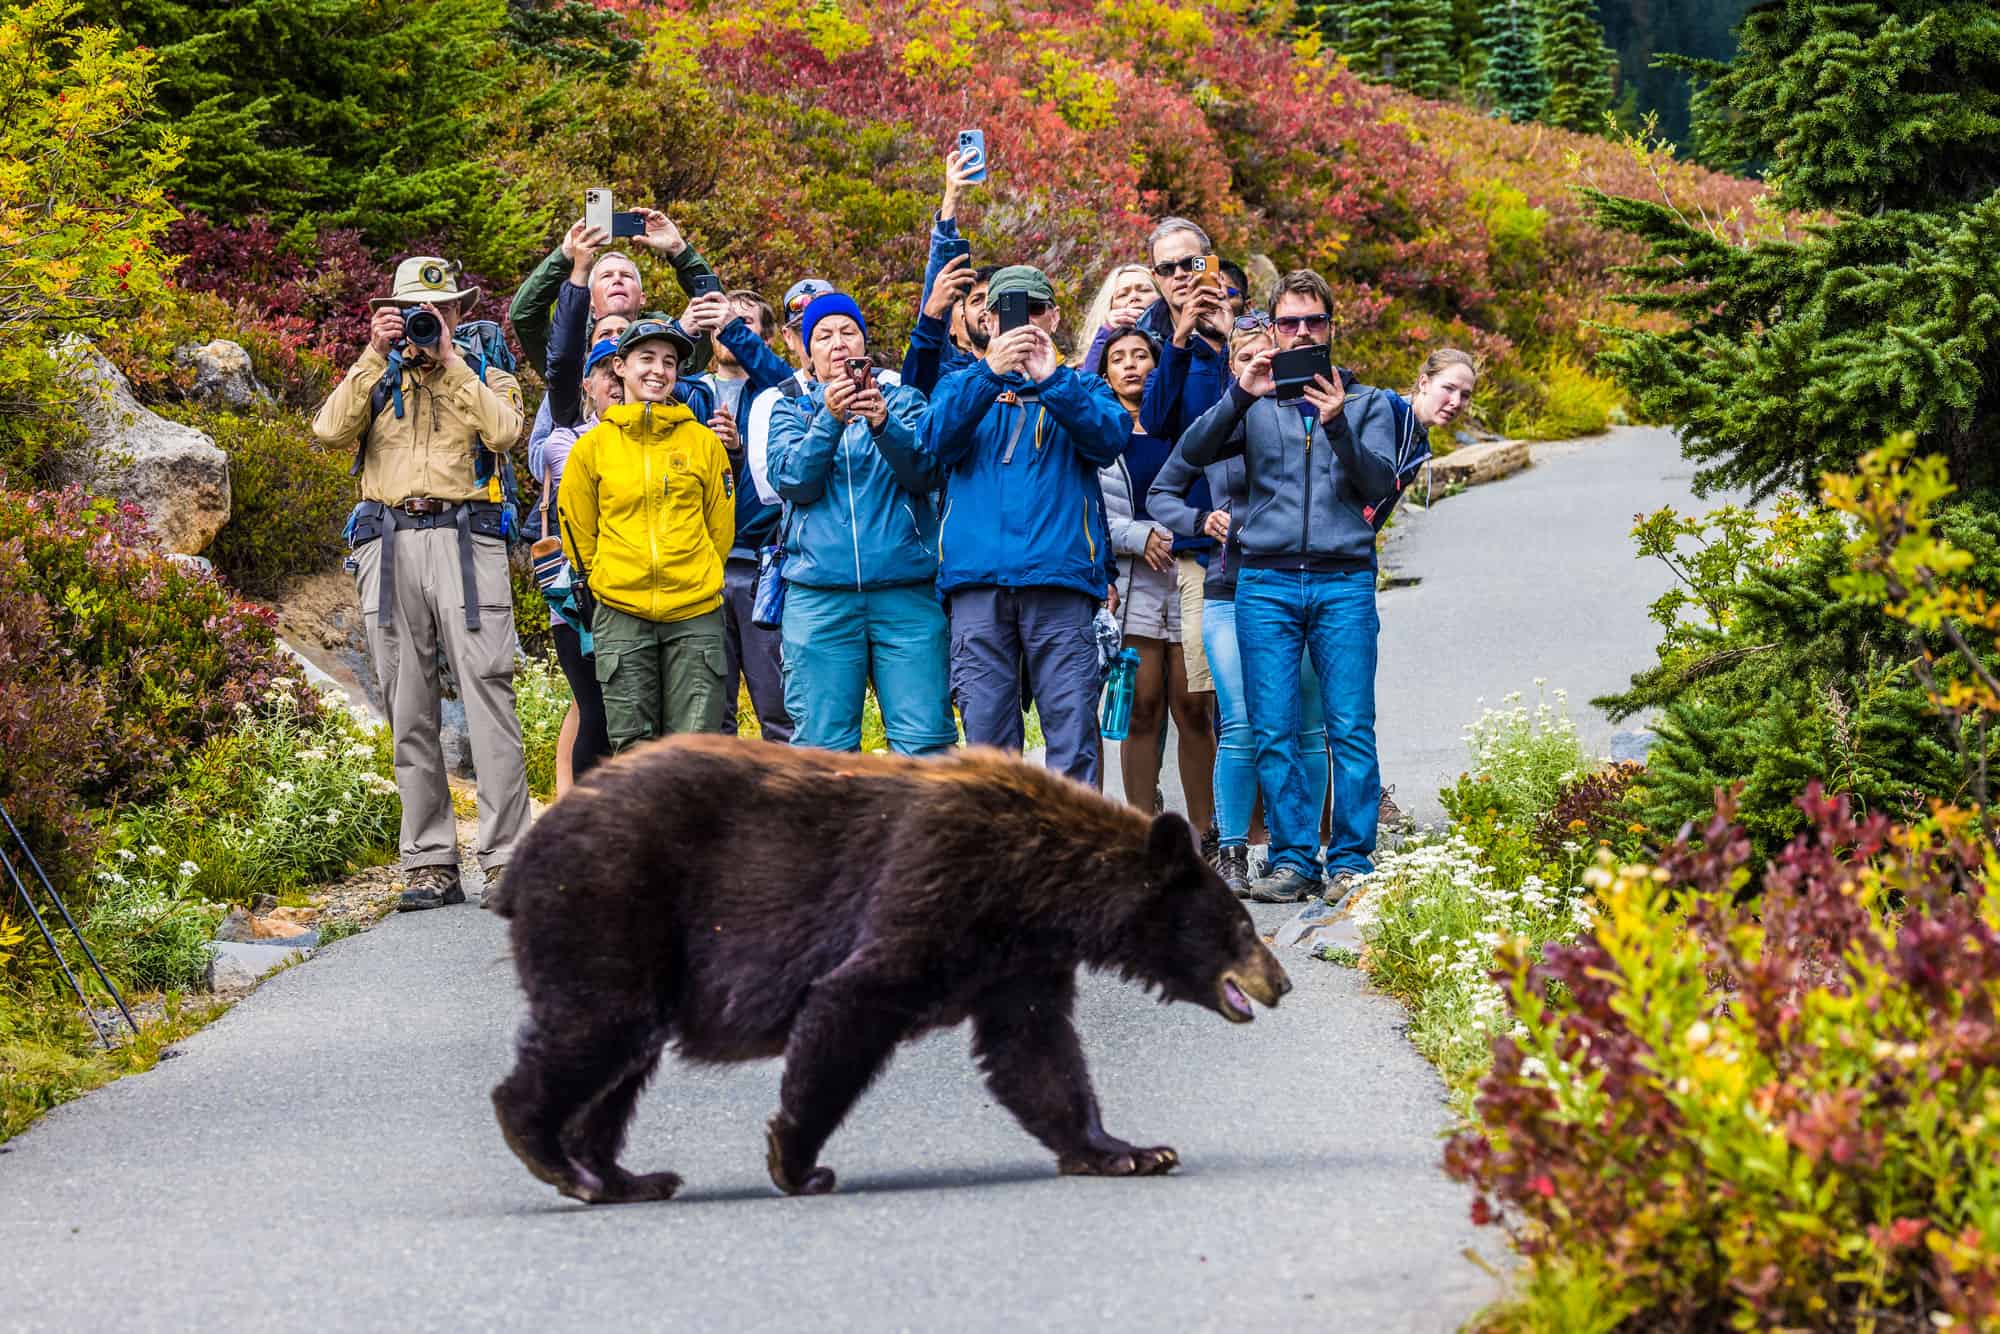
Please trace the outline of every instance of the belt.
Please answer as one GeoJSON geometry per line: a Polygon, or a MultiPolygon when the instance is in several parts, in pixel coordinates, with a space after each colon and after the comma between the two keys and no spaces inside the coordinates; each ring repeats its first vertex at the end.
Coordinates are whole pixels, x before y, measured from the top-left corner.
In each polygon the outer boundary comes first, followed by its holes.
{"type": "Polygon", "coordinates": [[[381,541],[377,611],[379,624],[385,631],[393,626],[395,577],[395,533],[400,529],[425,530],[449,525],[456,527],[465,624],[468,632],[481,629],[470,522],[473,510],[469,504],[416,496],[383,508],[386,522],[381,541]]]}

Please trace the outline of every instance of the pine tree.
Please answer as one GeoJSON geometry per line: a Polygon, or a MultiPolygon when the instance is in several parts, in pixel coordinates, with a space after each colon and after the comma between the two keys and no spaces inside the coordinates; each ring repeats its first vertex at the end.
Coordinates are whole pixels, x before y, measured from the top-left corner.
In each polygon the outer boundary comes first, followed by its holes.
{"type": "Polygon", "coordinates": [[[1612,97],[1611,71],[1616,59],[1605,41],[1603,30],[1596,17],[1594,0],[1537,0],[1537,23],[1541,69],[1549,90],[1540,118],[1553,125],[1589,132],[1601,131],[1612,97]]]}
{"type": "Polygon", "coordinates": [[[1348,57],[1351,69],[1363,79],[1391,84],[1428,97],[1443,96],[1455,83],[1452,47],[1453,25],[1451,0],[1331,0],[1312,9],[1311,18],[1329,45],[1348,57]]]}
{"type": "Polygon", "coordinates": [[[1486,34],[1479,45],[1487,60],[1479,85],[1480,93],[1488,100],[1494,113],[1516,123],[1534,119],[1540,112],[1549,92],[1539,61],[1539,42],[1534,13],[1527,0],[1497,0],[1482,13],[1486,34]]]}
{"type": "Polygon", "coordinates": [[[2000,485],[2000,12],[1987,0],[1859,0],[1843,5],[1765,4],[1746,17],[1735,62],[1697,67],[1706,141],[1736,161],[1762,160],[1781,204],[1837,216],[1800,239],[1737,247],[1660,203],[1595,195],[1599,221],[1648,240],[1654,260],[1634,271],[1648,288],[1633,304],[1678,313],[1687,325],[1679,333],[1625,335],[1604,358],[1649,416],[1676,424],[1703,486],[1812,489],[1823,470],[1844,468],[1894,430],[1914,429],[1923,448],[1946,455],[1959,486],[2000,485]]]}
{"type": "Polygon", "coordinates": [[[158,118],[187,140],[187,152],[170,188],[183,208],[226,222],[264,214],[280,225],[353,225],[379,246],[396,246],[442,232],[487,237],[489,250],[532,244],[530,238],[507,235],[516,225],[502,183],[476,161],[491,122],[487,110],[514,67],[504,39],[508,0],[413,0],[388,6],[366,0],[85,0],[88,21],[122,29],[132,42],[157,52],[159,77],[154,89],[158,118]]]}

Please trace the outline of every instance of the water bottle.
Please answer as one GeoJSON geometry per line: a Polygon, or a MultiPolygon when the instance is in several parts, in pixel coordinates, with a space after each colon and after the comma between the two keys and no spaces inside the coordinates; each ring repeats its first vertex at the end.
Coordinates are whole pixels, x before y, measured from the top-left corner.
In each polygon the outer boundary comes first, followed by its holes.
{"type": "Polygon", "coordinates": [[[1126,647],[1120,651],[1113,663],[1106,682],[1101,715],[1101,734],[1105,740],[1123,741],[1127,737],[1140,659],[1136,648],[1126,647]]]}

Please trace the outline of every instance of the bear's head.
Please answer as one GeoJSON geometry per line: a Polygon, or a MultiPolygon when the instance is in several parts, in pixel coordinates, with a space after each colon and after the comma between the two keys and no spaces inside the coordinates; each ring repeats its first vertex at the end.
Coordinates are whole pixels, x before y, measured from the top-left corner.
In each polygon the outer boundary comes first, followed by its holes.
{"type": "Polygon", "coordinates": [[[1169,811],[1151,821],[1145,853],[1150,902],[1140,916],[1127,965],[1133,973],[1159,985],[1166,1000],[1193,1002],[1209,1008],[1234,1023],[1253,1020],[1252,1000],[1271,1008],[1293,986],[1281,965],[1263,941],[1246,909],[1238,902],[1214,868],[1201,856],[1191,828],[1183,816],[1169,811]]]}

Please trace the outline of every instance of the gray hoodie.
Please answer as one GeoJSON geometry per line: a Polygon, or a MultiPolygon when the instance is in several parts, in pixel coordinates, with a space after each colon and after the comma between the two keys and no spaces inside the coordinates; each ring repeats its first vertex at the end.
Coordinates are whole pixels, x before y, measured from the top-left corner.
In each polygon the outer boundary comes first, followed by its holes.
{"type": "Polygon", "coordinates": [[[1201,468],[1237,455],[1246,460],[1247,504],[1237,531],[1245,568],[1329,572],[1374,569],[1376,561],[1375,530],[1368,511],[1378,499],[1396,494],[1399,420],[1390,392],[1359,384],[1349,371],[1340,371],[1347,395],[1341,417],[1329,425],[1301,414],[1299,403],[1252,397],[1234,382],[1223,399],[1186,429],[1178,449],[1188,462],[1201,468]]]}

